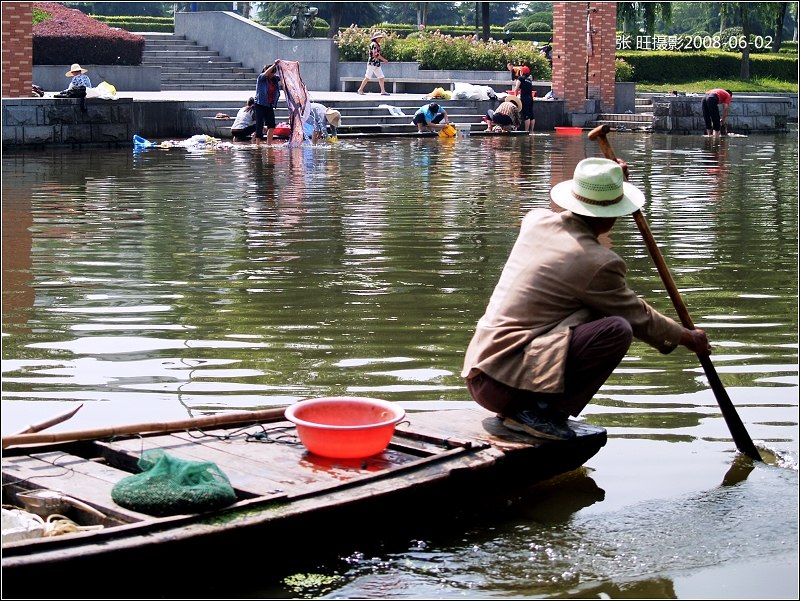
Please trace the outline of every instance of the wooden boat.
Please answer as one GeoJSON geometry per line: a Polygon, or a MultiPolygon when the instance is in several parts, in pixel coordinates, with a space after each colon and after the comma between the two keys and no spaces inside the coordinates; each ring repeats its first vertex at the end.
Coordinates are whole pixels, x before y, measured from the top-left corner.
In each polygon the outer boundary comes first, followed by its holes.
{"type": "MultiPolygon", "coordinates": [[[[494,414],[479,408],[407,413],[384,452],[364,459],[328,459],[308,453],[298,440],[295,426],[284,418],[282,409],[254,412],[240,424],[231,419],[225,427],[187,426],[185,422],[201,424],[204,417],[174,423],[174,427],[158,426],[157,431],[89,438],[77,434],[57,443],[65,434],[28,434],[3,438],[3,504],[25,508],[26,493],[39,490],[54,491],[66,498],[62,514],[85,531],[2,543],[3,595],[59,598],[74,587],[74,594],[85,599],[95,589],[102,599],[124,589],[124,596],[151,591],[157,582],[159,594],[186,594],[186,578],[174,578],[184,566],[207,567],[218,577],[202,583],[206,591],[227,581],[224,570],[257,566],[257,571],[300,563],[311,551],[380,538],[425,518],[450,517],[466,501],[543,480],[579,467],[606,444],[606,430],[580,422],[569,422],[577,436],[569,441],[542,441],[507,430],[494,414]],[[136,464],[143,451],[158,448],[178,458],[213,462],[227,475],[236,492],[237,502],[220,510],[201,513],[155,517],[120,507],[111,500],[111,488],[121,479],[139,471],[136,464]]],[[[201,585],[196,575],[189,579],[201,585]]]]}

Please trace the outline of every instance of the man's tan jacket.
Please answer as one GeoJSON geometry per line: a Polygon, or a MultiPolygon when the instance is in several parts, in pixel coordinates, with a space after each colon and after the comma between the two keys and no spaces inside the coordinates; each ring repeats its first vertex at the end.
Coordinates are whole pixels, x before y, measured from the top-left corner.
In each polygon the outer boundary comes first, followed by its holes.
{"type": "Polygon", "coordinates": [[[480,319],[466,353],[462,376],[469,378],[480,371],[509,386],[539,392],[563,392],[565,365],[571,332],[571,327],[607,316],[616,315],[625,318],[631,324],[634,336],[665,353],[671,352],[679,343],[683,328],[679,323],[655,310],[628,287],[625,279],[627,268],[621,257],[601,243],[583,219],[568,211],[558,213],[545,209],[535,209],[524,217],[519,234],[484,314],[480,319]]]}

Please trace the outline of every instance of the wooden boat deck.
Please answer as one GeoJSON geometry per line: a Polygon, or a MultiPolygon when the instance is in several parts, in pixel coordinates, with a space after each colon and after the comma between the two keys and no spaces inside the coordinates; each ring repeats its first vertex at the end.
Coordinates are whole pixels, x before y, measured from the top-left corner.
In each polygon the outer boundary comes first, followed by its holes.
{"type": "Polygon", "coordinates": [[[387,450],[365,459],[328,459],[308,453],[298,440],[293,423],[281,419],[256,425],[120,437],[112,440],[95,440],[6,448],[2,459],[3,503],[24,507],[17,494],[40,489],[53,490],[87,504],[107,516],[102,520],[74,507],[64,514],[81,525],[102,523],[104,529],[3,543],[3,590],[46,569],[48,573],[65,574],[83,570],[88,561],[95,575],[100,569],[107,578],[120,573],[120,561],[141,556],[151,565],[155,557],[168,557],[176,545],[183,553],[220,548],[218,544],[247,544],[263,536],[291,538],[290,531],[314,528],[326,539],[341,535],[358,536],[349,516],[364,518],[429,498],[458,500],[465,490],[474,491],[488,481],[519,480],[520,470],[527,485],[579,467],[606,443],[605,430],[578,422],[570,422],[578,436],[570,441],[542,441],[507,430],[494,415],[479,408],[411,413],[398,426],[387,450]],[[143,451],[158,448],[179,459],[213,462],[228,476],[238,501],[220,511],[157,518],[121,507],[111,500],[111,490],[119,480],[139,471],[137,463],[143,451]]]}

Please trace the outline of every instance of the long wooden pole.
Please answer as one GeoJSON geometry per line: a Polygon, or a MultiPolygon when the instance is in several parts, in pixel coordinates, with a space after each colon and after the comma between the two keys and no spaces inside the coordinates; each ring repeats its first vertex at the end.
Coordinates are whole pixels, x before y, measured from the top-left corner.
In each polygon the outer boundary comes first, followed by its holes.
{"type": "MultiPolygon", "coordinates": [[[[708,353],[696,352],[697,356],[702,366],[738,450],[757,461],[764,461],[745,428],[712,363],[708,353]]],[[[682,323],[688,329],[696,329],[672,277],[668,267],[651,232],[648,224],[640,209],[633,213],[634,220],[641,234],[682,323]]],[[[589,139],[597,141],[605,157],[616,162],[617,158],[606,136],[610,129],[608,125],[602,125],[592,130],[588,135],[589,139]]],[[[625,169],[626,181],[629,175],[625,169]]]]}
{"type": "Polygon", "coordinates": [[[38,423],[32,424],[21,430],[15,433],[15,435],[39,432],[52,426],[63,422],[69,419],[77,413],[82,407],[83,403],[70,410],[38,423]]]}
{"type": "Polygon", "coordinates": [[[180,420],[163,422],[151,422],[82,430],[68,432],[15,434],[2,438],[2,449],[12,446],[86,440],[133,434],[169,433],[192,429],[281,420],[284,416],[285,408],[275,408],[258,411],[231,413],[180,420]]]}

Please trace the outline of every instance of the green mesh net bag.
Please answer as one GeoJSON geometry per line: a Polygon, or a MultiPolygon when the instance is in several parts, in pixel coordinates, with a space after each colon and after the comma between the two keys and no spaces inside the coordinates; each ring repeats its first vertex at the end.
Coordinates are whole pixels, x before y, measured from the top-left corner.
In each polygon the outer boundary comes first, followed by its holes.
{"type": "Polygon", "coordinates": [[[124,478],[114,485],[111,495],[114,502],[125,508],[155,516],[163,516],[206,511],[228,506],[236,501],[236,496],[228,478],[214,463],[182,460],[159,450],[144,451],[138,463],[141,473],[124,478]]]}

